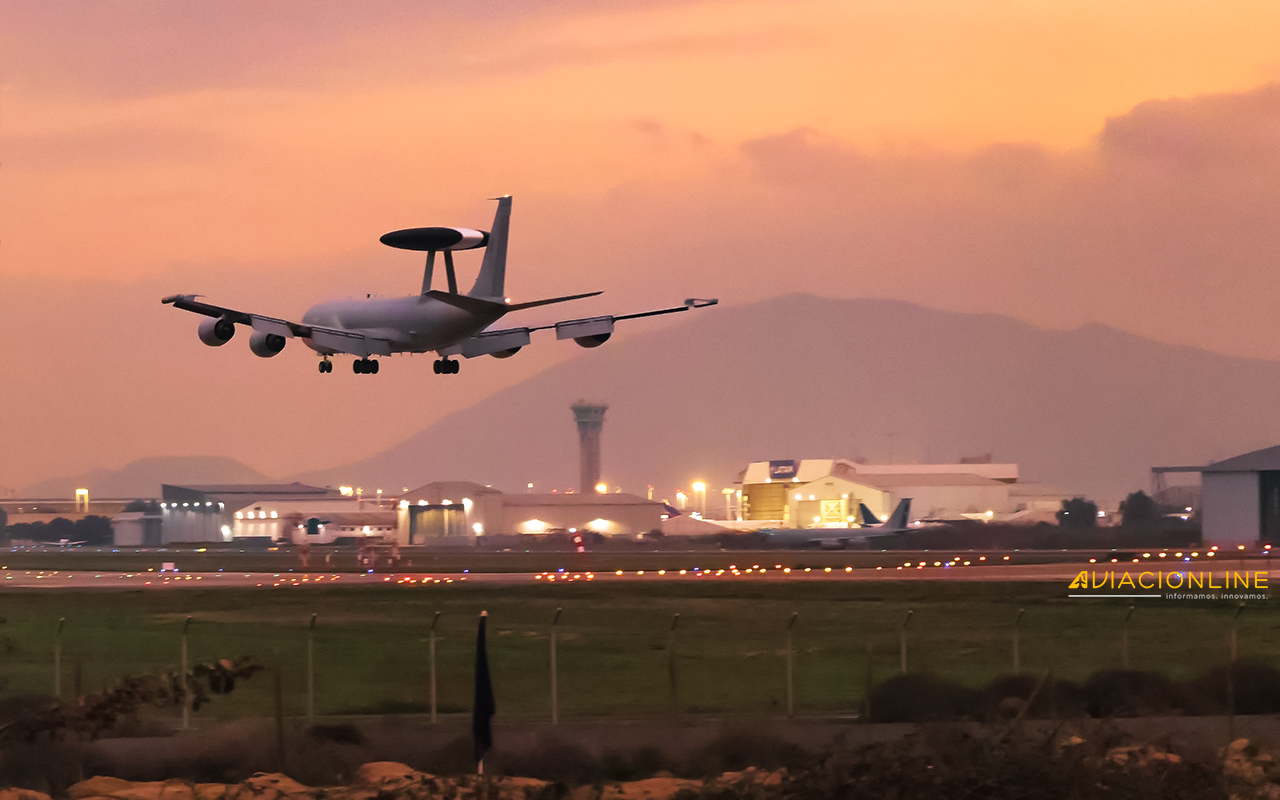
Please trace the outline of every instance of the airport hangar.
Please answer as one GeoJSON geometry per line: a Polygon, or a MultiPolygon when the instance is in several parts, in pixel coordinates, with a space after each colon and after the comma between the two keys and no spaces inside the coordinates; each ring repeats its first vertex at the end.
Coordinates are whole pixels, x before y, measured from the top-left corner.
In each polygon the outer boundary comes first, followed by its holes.
{"type": "Polygon", "coordinates": [[[1280,543],[1280,446],[1273,446],[1202,466],[1169,466],[1152,468],[1153,480],[1157,496],[1162,492],[1165,476],[1172,473],[1199,473],[1201,477],[1201,524],[1203,544],[1225,550],[1254,548],[1264,543],[1280,543]]]}
{"type": "Polygon", "coordinates": [[[478,536],[512,535],[588,531],[613,535],[637,535],[659,530],[670,510],[662,503],[623,493],[507,494],[488,486],[467,482],[436,482],[398,496],[366,498],[326,488],[294,484],[187,486],[163,486],[163,500],[142,512],[122,512],[113,518],[115,546],[161,546],[165,544],[242,541],[328,544],[341,539],[371,538],[406,545],[433,543],[474,544],[478,536]]]}

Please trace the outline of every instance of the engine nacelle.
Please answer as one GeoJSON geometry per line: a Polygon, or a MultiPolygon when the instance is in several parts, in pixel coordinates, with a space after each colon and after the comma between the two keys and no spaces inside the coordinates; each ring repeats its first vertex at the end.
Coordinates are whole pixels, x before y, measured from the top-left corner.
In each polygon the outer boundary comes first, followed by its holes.
{"type": "Polygon", "coordinates": [[[586,348],[598,347],[609,339],[614,329],[614,317],[610,316],[598,317],[567,321],[556,324],[555,328],[558,341],[571,338],[579,345],[586,348]]]}
{"type": "Polygon", "coordinates": [[[267,358],[275,356],[284,349],[286,342],[285,336],[261,331],[256,331],[249,337],[250,349],[257,356],[267,358]]]}
{"type": "Polygon", "coordinates": [[[198,335],[201,341],[208,346],[220,346],[228,342],[235,335],[235,324],[224,318],[207,318],[199,324],[198,335]]]}
{"type": "Polygon", "coordinates": [[[518,346],[506,350],[490,353],[493,357],[501,359],[510,357],[516,354],[522,348],[518,346]]]}

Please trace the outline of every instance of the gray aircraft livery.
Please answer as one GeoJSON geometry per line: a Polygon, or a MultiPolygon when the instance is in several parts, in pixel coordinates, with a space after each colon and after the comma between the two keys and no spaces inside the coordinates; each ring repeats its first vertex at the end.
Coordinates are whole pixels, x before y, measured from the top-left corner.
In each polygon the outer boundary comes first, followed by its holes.
{"type": "Polygon", "coordinates": [[[601,295],[600,291],[511,304],[504,295],[504,288],[511,196],[500,197],[491,231],[448,227],[411,228],[385,234],[380,241],[391,247],[427,253],[421,293],[405,297],[346,300],[317,304],[306,311],[299,323],[217,306],[198,300],[199,295],[172,295],[161,302],[208,317],[198,325],[199,340],[210,346],[221,346],[233,338],[238,324],[250,327],[249,350],[265,359],[281,352],[290,338],[300,339],[320,356],[319,372],[333,372],[332,355],[345,354],[356,356],[352,370],[358,374],[376,374],[380,368],[376,357],[399,353],[437,353],[434,369],[437,374],[457,374],[460,364],[453,356],[468,358],[487,355],[505,359],[530,343],[530,333],[554,328],[558,339],[572,339],[582,347],[598,347],[611,337],[617,321],[686,311],[717,304],[717,299],[686,299],[683,305],[636,313],[572,319],[541,326],[489,329],[501,318],[514,311],[601,295]],[[460,295],[452,255],[454,251],[485,248],[479,275],[469,292],[460,295]],[[443,253],[448,291],[434,290],[431,285],[436,253],[443,253]]]}
{"type": "Polygon", "coordinates": [[[914,529],[909,526],[909,518],[911,498],[903,498],[888,518],[882,522],[865,504],[859,504],[862,523],[860,528],[823,528],[792,530],[778,530],[767,533],[767,540],[783,545],[800,546],[815,545],[821,548],[836,549],[847,547],[850,542],[862,542],[877,537],[903,533],[914,529]],[[877,519],[875,525],[870,522],[877,519]]]}

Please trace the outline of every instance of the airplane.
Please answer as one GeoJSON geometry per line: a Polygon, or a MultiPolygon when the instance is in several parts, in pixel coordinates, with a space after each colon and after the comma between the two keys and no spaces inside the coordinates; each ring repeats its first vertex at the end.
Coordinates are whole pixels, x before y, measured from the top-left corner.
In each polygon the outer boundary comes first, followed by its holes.
{"type": "Polygon", "coordinates": [[[889,517],[883,521],[863,503],[858,505],[863,522],[860,528],[823,528],[773,531],[766,534],[767,541],[786,546],[804,546],[815,545],[823,549],[839,549],[847,547],[851,542],[865,542],[870,539],[914,530],[909,524],[910,498],[903,498],[889,517]],[[869,524],[868,520],[877,520],[877,524],[869,524]]]}
{"type": "Polygon", "coordinates": [[[515,303],[504,296],[507,246],[512,197],[495,198],[498,204],[491,231],[451,227],[430,227],[395,230],[379,238],[390,247],[427,253],[421,293],[405,297],[346,300],[316,304],[305,312],[300,323],[204,303],[191,293],[162,298],[162,303],[208,317],[198,326],[198,338],[208,346],[219,347],[232,339],[239,324],[250,328],[249,348],[257,356],[267,358],[280,354],[289,339],[298,339],[321,356],[319,372],[332,373],[332,356],[346,353],[357,357],[352,365],[355,374],[378,374],[380,361],[374,356],[435,352],[439,357],[434,364],[435,374],[458,374],[461,365],[453,356],[508,358],[530,343],[531,332],[554,329],[558,340],[571,339],[584,348],[595,348],[609,339],[618,321],[682,312],[718,304],[718,299],[689,298],[683,305],[636,313],[571,319],[545,325],[490,329],[498,320],[511,312],[600,295],[600,291],[515,303]],[[483,259],[474,286],[465,294],[459,293],[452,253],[484,247],[483,259]],[[436,253],[443,253],[448,291],[431,288],[436,253]]]}

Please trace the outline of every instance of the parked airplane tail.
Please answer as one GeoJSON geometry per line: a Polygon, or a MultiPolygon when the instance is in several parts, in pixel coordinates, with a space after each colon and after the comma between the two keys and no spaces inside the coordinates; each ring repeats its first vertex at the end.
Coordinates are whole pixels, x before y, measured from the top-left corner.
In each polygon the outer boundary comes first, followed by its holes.
{"type": "Polygon", "coordinates": [[[859,504],[863,527],[879,527],[889,531],[903,530],[908,527],[911,498],[903,498],[891,514],[884,522],[864,504],[859,504]]]}
{"type": "Polygon", "coordinates": [[[900,530],[908,527],[911,498],[902,498],[888,520],[885,524],[886,529],[893,530],[900,530]]]}
{"type": "Polygon", "coordinates": [[[479,273],[474,285],[468,294],[470,296],[500,303],[504,302],[505,272],[510,214],[512,200],[511,196],[497,197],[498,205],[479,273]]]}
{"type": "Polygon", "coordinates": [[[878,516],[867,507],[864,503],[860,503],[859,507],[861,518],[861,525],[866,526],[878,525],[882,522],[878,516]]]}

